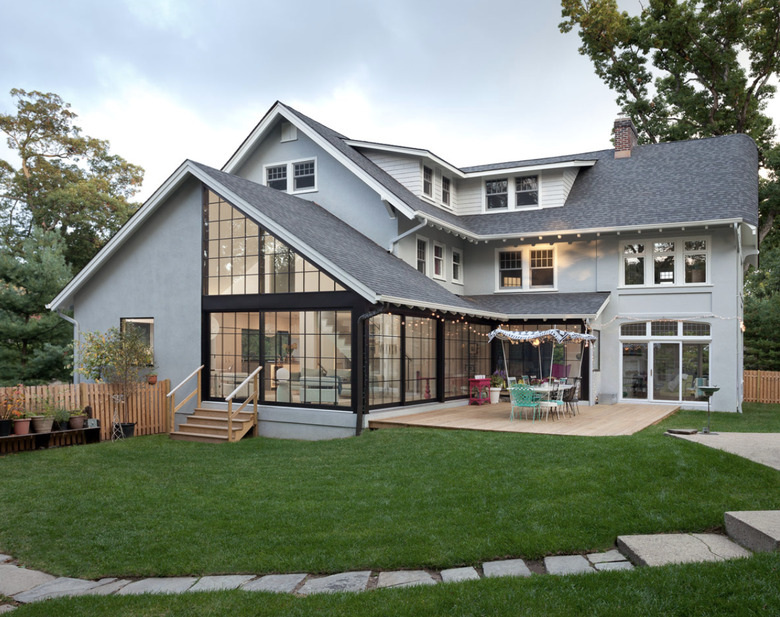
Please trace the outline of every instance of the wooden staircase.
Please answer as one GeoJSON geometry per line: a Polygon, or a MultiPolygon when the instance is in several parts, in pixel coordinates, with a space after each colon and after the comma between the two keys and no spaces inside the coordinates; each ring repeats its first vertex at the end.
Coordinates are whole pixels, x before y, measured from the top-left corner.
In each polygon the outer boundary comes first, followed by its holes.
{"type": "Polygon", "coordinates": [[[170,433],[170,439],[214,443],[220,443],[240,440],[258,426],[253,420],[253,411],[243,411],[234,416],[232,423],[232,438],[229,440],[228,417],[228,410],[204,407],[198,407],[184,422],[179,425],[178,430],[170,433]]]}
{"type": "Polygon", "coordinates": [[[204,367],[200,366],[179,384],[169,392],[170,406],[169,428],[171,439],[214,443],[237,442],[251,432],[253,436],[258,436],[258,405],[259,383],[258,375],[263,367],[259,366],[225,399],[226,407],[218,406],[203,406],[202,401],[202,379],[201,372],[204,367]],[[189,401],[194,398],[196,402],[195,411],[175,430],[175,414],[189,401]],[[175,393],[194,377],[198,378],[195,389],[177,405],[175,393]],[[233,401],[239,391],[251,384],[250,394],[237,409],[233,410],[233,401]]]}

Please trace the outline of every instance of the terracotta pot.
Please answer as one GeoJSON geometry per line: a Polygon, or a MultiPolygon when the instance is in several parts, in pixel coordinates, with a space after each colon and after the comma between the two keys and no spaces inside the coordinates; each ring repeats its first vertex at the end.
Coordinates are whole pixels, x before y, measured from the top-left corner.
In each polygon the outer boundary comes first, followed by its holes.
{"type": "Polygon", "coordinates": [[[85,417],[80,415],[78,416],[71,416],[70,421],[70,425],[71,429],[81,429],[84,427],[85,417]]]}
{"type": "Polygon", "coordinates": [[[155,385],[157,382],[157,375],[149,375],[148,374],[147,379],[149,385],[155,385]]]}
{"type": "Polygon", "coordinates": [[[23,419],[14,419],[13,434],[16,435],[24,435],[29,434],[30,430],[30,423],[31,421],[28,417],[23,419]]]}

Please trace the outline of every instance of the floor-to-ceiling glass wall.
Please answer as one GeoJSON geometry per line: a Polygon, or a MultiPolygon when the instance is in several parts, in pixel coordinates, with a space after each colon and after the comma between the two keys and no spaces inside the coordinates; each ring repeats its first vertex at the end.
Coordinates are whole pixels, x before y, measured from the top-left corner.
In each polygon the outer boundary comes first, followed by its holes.
{"type": "Polygon", "coordinates": [[[410,402],[430,400],[436,400],[437,392],[437,369],[436,338],[437,320],[433,318],[411,317],[405,317],[405,355],[404,359],[406,379],[405,388],[405,401],[410,402]]]}

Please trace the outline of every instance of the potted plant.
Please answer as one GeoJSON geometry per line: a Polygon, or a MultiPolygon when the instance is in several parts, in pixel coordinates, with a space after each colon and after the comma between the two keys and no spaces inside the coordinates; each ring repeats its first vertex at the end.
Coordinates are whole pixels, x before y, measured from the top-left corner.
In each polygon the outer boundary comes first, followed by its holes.
{"type": "Polygon", "coordinates": [[[504,371],[499,369],[491,375],[489,392],[490,402],[492,404],[497,404],[499,401],[501,391],[505,384],[505,375],[504,371]]]}
{"type": "Polygon", "coordinates": [[[11,413],[13,421],[13,435],[26,435],[30,433],[30,426],[31,420],[28,416],[26,411],[22,409],[14,409],[11,413]]]}
{"type": "Polygon", "coordinates": [[[41,411],[30,416],[31,422],[31,431],[35,433],[47,433],[52,431],[54,420],[55,407],[49,398],[45,398],[41,404],[41,411]]]}
{"type": "Polygon", "coordinates": [[[71,429],[83,429],[86,417],[84,412],[78,409],[69,411],[70,417],[69,421],[71,429]]]}
{"type": "Polygon", "coordinates": [[[157,373],[155,372],[151,372],[147,374],[147,383],[150,385],[154,385],[157,383],[158,377],[157,373]]]}
{"type": "Polygon", "coordinates": [[[141,329],[128,323],[123,329],[112,328],[105,332],[83,332],[84,342],[79,344],[79,364],[75,370],[96,381],[108,383],[116,386],[116,392],[111,396],[114,403],[113,412],[112,439],[130,437],[134,434],[135,422],[130,422],[129,403],[131,397],[145,380],[148,368],[154,364],[151,348],[145,341],[141,329]]]}
{"type": "Polygon", "coordinates": [[[69,426],[70,415],[70,411],[66,409],[62,408],[56,408],[54,412],[53,416],[59,430],[61,431],[68,430],[69,426]]]}

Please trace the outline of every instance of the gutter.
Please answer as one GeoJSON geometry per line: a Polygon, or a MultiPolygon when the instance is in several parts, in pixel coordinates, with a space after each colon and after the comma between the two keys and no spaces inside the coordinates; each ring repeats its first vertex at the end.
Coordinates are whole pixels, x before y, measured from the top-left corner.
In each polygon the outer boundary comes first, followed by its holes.
{"type": "MultiPolygon", "coordinates": [[[[74,340],[77,344],[80,338],[80,325],[75,319],[63,314],[61,308],[57,308],[56,311],[57,315],[66,321],[72,324],[74,328],[74,340]]],[[[74,344],[73,353],[74,369],[77,365],[78,345],[74,344]]],[[[80,374],[74,370],[73,376],[74,384],[80,383],[80,374]]]]}
{"type": "Polygon", "coordinates": [[[391,254],[396,255],[395,251],[397,244],[400,240],[417,231],[427,226],[428,222],[428,218],[420,215],[416,215],[416,219],[421,221],[420,224],[395,237],[391,239],[388,248],[388,250],[391,254]]]}

